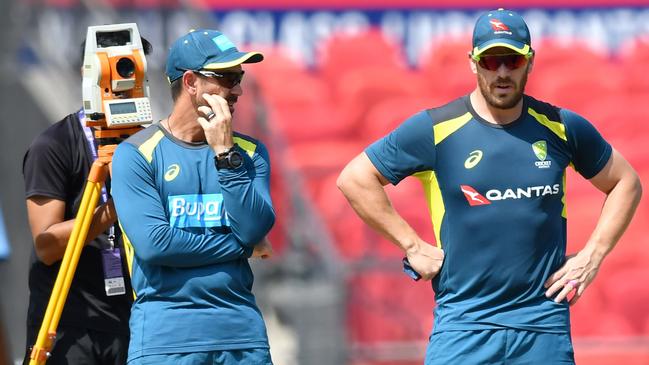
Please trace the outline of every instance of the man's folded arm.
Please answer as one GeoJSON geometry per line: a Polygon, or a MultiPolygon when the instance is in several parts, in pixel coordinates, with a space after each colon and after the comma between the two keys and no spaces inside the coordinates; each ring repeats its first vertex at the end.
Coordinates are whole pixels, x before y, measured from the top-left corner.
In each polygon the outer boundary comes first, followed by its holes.
{"type": "Polygon", "coordinates": [[[120,223],[133,247],[136,256],[145,262],[158,265],[181,267],[200,266],[246,258],[252,254],[252,246],[246,247],[241,244],[233,233],[221,234],[195,234],[170,226],[158,190],[156,189],[151,166],[135,147],[128,143],[123,143],[118,146],[113,157],[112,168],[112,194],[120,223]]]}

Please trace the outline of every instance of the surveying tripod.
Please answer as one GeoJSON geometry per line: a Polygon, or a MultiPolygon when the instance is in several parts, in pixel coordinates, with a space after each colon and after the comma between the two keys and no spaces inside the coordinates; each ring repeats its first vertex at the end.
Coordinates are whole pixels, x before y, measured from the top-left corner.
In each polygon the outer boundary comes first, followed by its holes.
{"type": "MultiPolygon", "coordinates": [[[[82,250],[85,244],[89,228],[105,181],[110,172],[112,157],[117,145],[120,141],[144,128],[138,126],[125,129],[95,129],[95,136],[99,143],[97,151],[97,158],[92,165],[87,180],[73,227],[61,264],[36,341],[30,355],[30,365],[38,365],[45,364],[52,350],[56,337],[56,331],[77,266],[82,250]],[[102,144],[102,141],[107,142],[117,142],[112,144],[102,144]]],[[[88,121],[87,126],[104,126],[101,122],[88,121]]]]}

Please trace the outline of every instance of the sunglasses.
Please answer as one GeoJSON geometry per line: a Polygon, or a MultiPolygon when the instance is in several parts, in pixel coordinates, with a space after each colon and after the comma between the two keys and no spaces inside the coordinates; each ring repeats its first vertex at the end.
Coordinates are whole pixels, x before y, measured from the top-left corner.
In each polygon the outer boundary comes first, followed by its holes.
{"type": "Polygon", "coordinates": [[[499,69],[501,65],[505,65],[508,70],[514,70],[522,67],[531,56],[531,53],[524,55],[516,53],[516,54],[483,55],[477,56],[471,56],[481,67],[490,71],[495,71],[499,69]]]}
{"type": "Polygon", "coordinates": [[[233,88],[241,83],[245,72],[244,71],[238,72],[223,72],[219,73],[211,71],[205,70],[198,70],[194,72],[206,77],[211,78],[218,79],[219,84],[229,89],[233,88]]]}

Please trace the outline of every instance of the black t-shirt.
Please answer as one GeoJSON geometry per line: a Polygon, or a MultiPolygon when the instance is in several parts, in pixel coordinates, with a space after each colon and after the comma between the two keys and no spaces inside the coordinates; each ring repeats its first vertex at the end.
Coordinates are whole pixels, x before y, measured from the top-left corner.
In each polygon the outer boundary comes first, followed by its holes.
{"type": "MultiPolygon", "coordinates": [[[[93,159],[92,153],[77,113],[73,113],[51,126],[35,138],[24,157],[23,164],[26,198],[40,196],[57,199],[66,202],[64,220],[72,219],[76,217],[93,159]]],[[[128,335],[128,323],[132,301],[132,290],[127,276],[126,279],[126,295],[107,296],[105,292],[101,250],[97,247],[103,247],[107,242],[107,233],[105,232],[83,248],[60,321],[60,326],[73,326],[120,334],[128,335]]],[[[40,326],[60,267],[60,261],[50,266],[43,264],[32,250],[29,278],[30,299],[27,320],[29,326],[40,326]]],[[[121,247],[121,235],[117,232],[116,246],[121,247]]],[[[122,268],[124,275],[128,273],[124,259],[122,259],[122,268]]]]}

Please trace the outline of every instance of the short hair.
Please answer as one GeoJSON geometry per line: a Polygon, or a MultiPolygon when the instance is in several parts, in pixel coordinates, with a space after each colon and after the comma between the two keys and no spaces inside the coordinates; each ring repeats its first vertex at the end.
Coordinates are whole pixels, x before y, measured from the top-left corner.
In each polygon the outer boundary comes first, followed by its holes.
{"type": "Polygon", "coordinates": [[[182,89],[183,79],[182,77],[180,78],[175,80],[171,82],[170,86],[172,101],[175,102],[178,98],[180,96],[182,89]]]}

